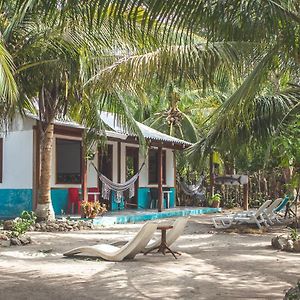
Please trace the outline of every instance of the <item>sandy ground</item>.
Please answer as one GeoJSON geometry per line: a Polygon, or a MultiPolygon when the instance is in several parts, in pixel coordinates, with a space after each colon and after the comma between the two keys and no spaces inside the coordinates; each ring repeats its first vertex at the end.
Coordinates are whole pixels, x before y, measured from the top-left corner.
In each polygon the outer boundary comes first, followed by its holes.
{"type": "Polygon", "coordinates": [[[28,246],[4,248],[0,248],[0,300],[6,300],[81,299],[241,299],[282,299],[286,290],[293,285],[300,279],[300,254],[279,252],[270,247],[270,239],[278,233],[287,232],[283,227],[273,227],[270,233],[258,234],[248,234],[226,233],[214,230],[210,221],[211,216],[197,216],[190,219],[184,233],[172,248],[183,253],[176,261],[170,254],[165,256],[161,254],[137,255],[133,261],[126,261],[117,263],[98,260],[88,260],[64,258],[61,253],[74,247],[82,245],[116,241],[129,238],[137,232],[141,224],[116,225],[111,227],[97,230],[65,233],[31,233],[35,243],[28,246]],[[51,249],[48,254],[40,251],[51,249]]]}

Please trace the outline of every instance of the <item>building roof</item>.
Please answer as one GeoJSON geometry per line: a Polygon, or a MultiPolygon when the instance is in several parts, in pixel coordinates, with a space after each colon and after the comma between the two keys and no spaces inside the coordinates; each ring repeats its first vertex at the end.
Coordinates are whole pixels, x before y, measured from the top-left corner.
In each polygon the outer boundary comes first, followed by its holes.
{"type": "MultiPolygon", "coordinates": [[[[170,136],[152,128],[141,123],[136,121],[137,125],[145,139],[153,141],[158,141],[167,142],[175,144],[184,146],[188,146],[192,145],[192,144],[186,141],[170,136]]],[[[129,136],[136,136],[136,134],[131,132],[123,126],[113,113],[105,112],[101,112],[101,116],[100,114],[102,120],[109,128],[115,132],[129,136]]]]}
{"type": "MultiPolygon", "coordinates": [[[[108,112],[101,112],[100,116],[102,120],[107,127],[106,134],[108,137],[115,138],[122,140],[126,140],[128,136],[129,137],[137,137],[137,135],[121,124],[121,121],[117,118],[115,114],[108,112]]],[[[191,146],[192,144],[188,142],[168,135],[160,132],[152,128],[141,123],[136,121],[137,125],[145,139],[149,141],[153,141],[164,142],[170,143],[174,145],[178,145],[183,148],[191,146]]],[[[54,124],[68,127],[80,129],[84,129],[84,126],[71,120],[67,119],[58,119],[60,120],[55,120],[54,124]]],[[[39,120],[39,117],[35,114],[29,113],[31,112],[26,112],[26,116],[34,119],[39,120]]]]}

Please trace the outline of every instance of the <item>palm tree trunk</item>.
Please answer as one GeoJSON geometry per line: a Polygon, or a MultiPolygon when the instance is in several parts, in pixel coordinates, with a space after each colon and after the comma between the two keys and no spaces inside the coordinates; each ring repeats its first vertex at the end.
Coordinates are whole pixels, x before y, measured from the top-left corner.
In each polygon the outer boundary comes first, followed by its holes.
{"type": "Polygon", "coordinates": [[[54,124],[48,124],[44,133],[43,137],[41,141],[41,169],[40,186],[38,202],[36,210],[36,215],[37,213],[38,220],[51,220],[55,219],[55,216],[52,204],[51,197],[51,187],[52,153],[52,149],[54,137],[54,124]]]}

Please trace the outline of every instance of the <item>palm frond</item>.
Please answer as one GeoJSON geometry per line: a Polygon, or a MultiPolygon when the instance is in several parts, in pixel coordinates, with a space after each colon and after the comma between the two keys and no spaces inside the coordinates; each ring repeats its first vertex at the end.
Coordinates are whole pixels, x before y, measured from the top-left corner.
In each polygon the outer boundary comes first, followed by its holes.
{"type": "Polygon", "coordinates": [[[203,86],[208,85],[213,85],[214,80],[213,75],[222,64],[227,66],[227,70],[235,71],[233,67],[234,63],[238,61],[241,55],[233,44],[223,43],[205,44],[194,45],[190,47],[184,46],[173,46],[159,49],[155,51],[139,55],[133,55],[127,56],[117,61],[109,67],[103,69],[94,76],[87,84],[95,85],[100,89],[105,90],[109,90],[114,84],[119,86],[119,88],[125,91],[132,88],[147,84],[151,79],[155,78],[163,84],[176,80],[188,79],[198,81],[202,80],[203,86]]]}
{"type": "Polygon", "coordinates": [[[14,74],[15,67],[13,63],[11,55],[8,52],[2,42],[0,42],[0,108],[1,122],[5,120],[9,111],[12,111],[15,106],[17,102],[18,95],[18,91],[16,83],[14,78],[14,74]]]}

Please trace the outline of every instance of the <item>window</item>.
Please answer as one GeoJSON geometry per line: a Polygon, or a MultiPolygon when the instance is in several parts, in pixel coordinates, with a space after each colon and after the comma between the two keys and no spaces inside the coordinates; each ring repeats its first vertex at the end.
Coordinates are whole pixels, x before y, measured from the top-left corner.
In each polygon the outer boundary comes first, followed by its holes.
{"type": "MultiPolygon", "coordinates": [[[[158,182],[158,174],[159,170],[158,165],[158,150],[154,149],[151,149],[149,152],[148,166],[149,170],[149,184],[157,184],[158,182]]],[[[162,154],[163,175],[163,184],[167,183],[166,182],[166,151],[163,151],[162,154]]]]}
{"type": "Polygon", "coordinates": [[[99,155],[98,159],[99,165],[98,167],[101,173],[105,176],[111,180],[112,180],[113,174],[113,145],[107,145],[107,147],[103,148],[104,149],[100,148],[98,150],[99,155]]]}
{"type": "Polygon", "coordinates": [[[3,171],[3,138],[0,138],[0,183],[2,183],[3,171]]]}
{"type": "Polygon", "coordinates": [[[70,140],[64,139],[56,139],[56,179],[57,183],[62,184],[81,184],[81,141],[70,140]]]}

